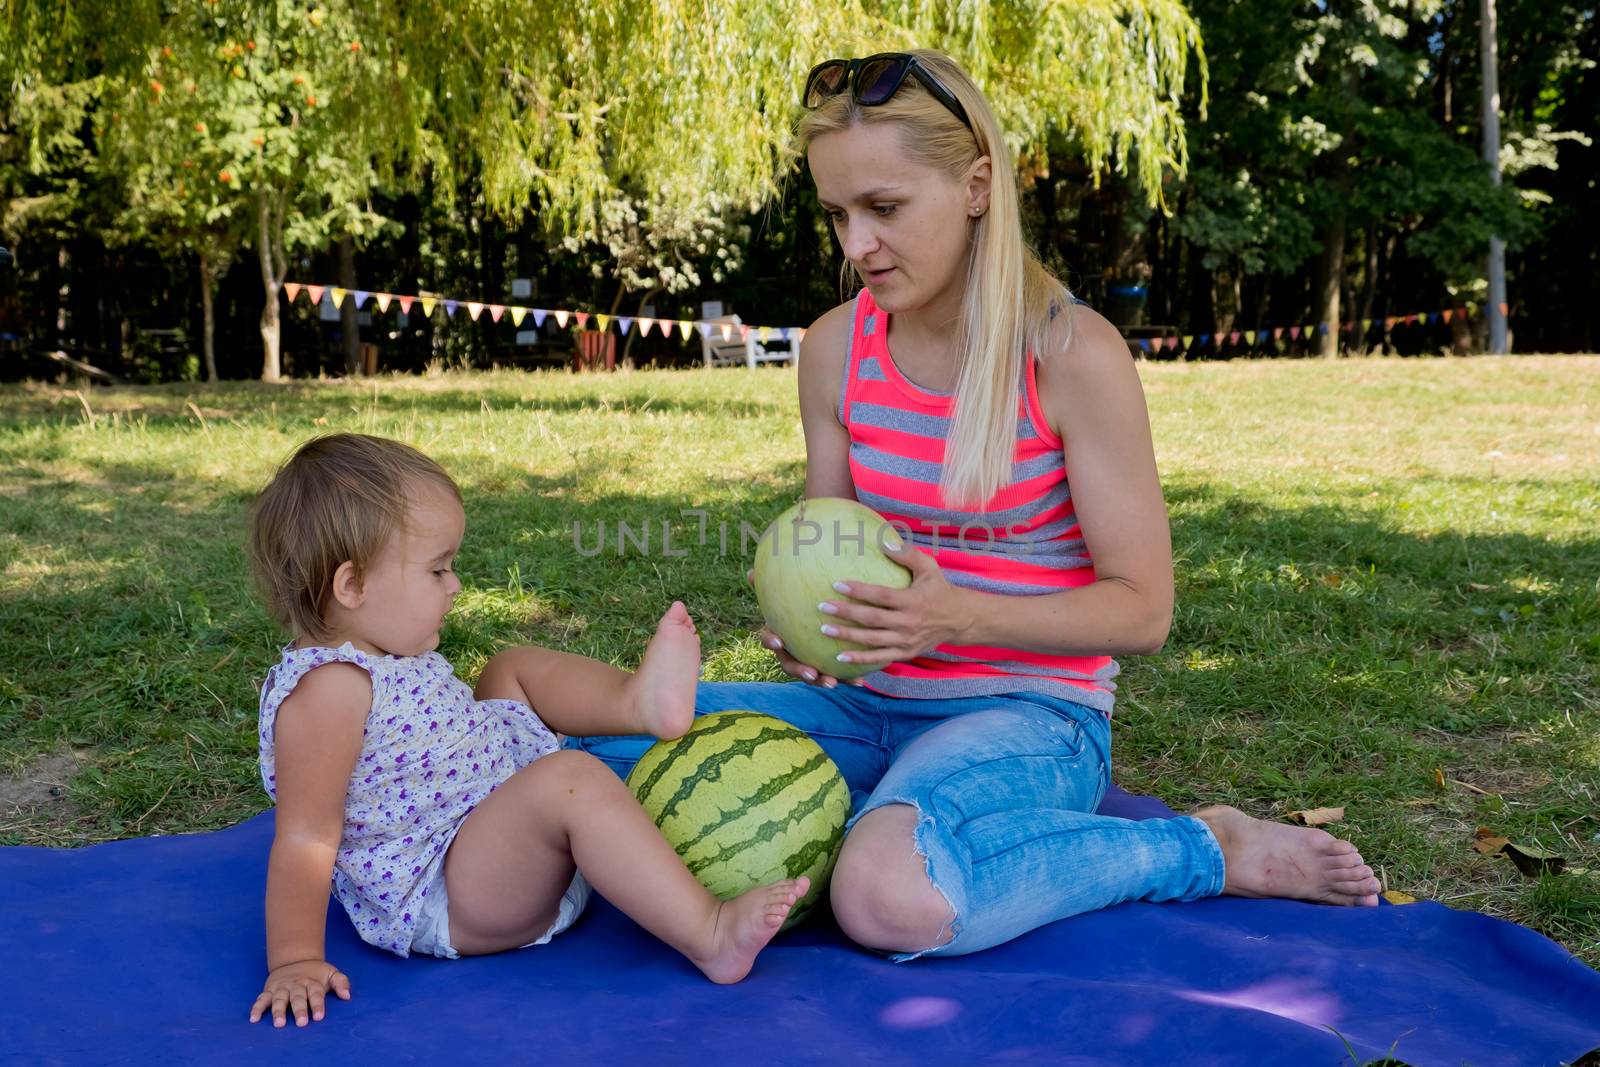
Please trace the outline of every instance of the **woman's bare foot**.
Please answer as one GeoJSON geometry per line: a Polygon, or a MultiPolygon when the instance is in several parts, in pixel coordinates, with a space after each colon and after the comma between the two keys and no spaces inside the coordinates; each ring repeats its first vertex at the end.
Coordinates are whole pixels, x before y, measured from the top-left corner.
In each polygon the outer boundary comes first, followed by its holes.
{"type": "Polygon", "coordinates": [[[659,621],[657,630],[647,647],[640,666],[630,682],[631,698],[640,729],[662,739],[677,738],[688,730],[693,721],[696,686],[700,671],[700,642],[693,622],[681,601],[675,601],[659,621]]]}
{"type": "Polygon", "coordinates": [[[690,955],[690,959],[714,982],[721,984],[737,983],[748,974],[756,957],[778,931],[795,904],[809,890],[810,880],[803,876],[797,879],[781,881],[755,888],[719,904],[709,952],[704,958],[690,955]]]}
{"type": "Polygon", "coordinates": [[[1318,829],[1292,826],[1258,820],[1228,806],[1212,806],[1193,813],[1210,827],[1222,848],[1225,862],[1225,883],[1222,894],[1261,898],[1289,898],[1345,906],[1376,906],[1380,884],[1353,845],[1318,829]]]}

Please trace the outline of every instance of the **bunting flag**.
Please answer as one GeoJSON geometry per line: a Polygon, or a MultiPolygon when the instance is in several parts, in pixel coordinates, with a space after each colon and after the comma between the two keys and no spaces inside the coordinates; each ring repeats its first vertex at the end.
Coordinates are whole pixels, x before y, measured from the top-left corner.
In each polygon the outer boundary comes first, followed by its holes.
{"type": "Polygon", "coordinates": [[[1168,336],[1166,339],[1166,343],[1165,347],[1169,350],[1172,350],[1176,348],[1178,344],[1178,338],[1175,336],[1168,336]]]}
{"type": "Polygon", "coordinates": [[[563,309],[557,309],[552,312],[557,322],[558,328],[565,328],[568,319],[570,315],[570,311],[563,309]]]}
{"type": "Polygon", "coordinates": [[[433,311],[437,303],[436,298],[430,297],[421,297],[419,299],[422,311],[424,317],[431,317],[433,311]]]}
{"type": "Polygon", "coordinates": [[[1508,303],[1502,302],[1497,305],[1502,316],[1508,315],[1509,309],[1508,303]]]}
{"type": "Polygon", "coordinates": [[[335,287],[329,290],[330,299],[336,308],[341,308],[344,300],[348,294],[347,290],[335,287]]]}
{"type": "Polygon", "coordinates": [[[670,338],[672,329],[674,324],[674,320],[664,319],[660,319],[657,323],[660,332],[663,337],[670,338]]]}
{"type": "Polygon", "coordinates": [[[794,333],[794,339],[797,341],[802,341],[807,331],[805,328],[795,328],[794,333]]]}
{"type": "Polygon", "coordinates": [[[1275,327],[1272,332],[1272,336],[1275,341],[1281,339],[1282,335],[1284,331],[1282,327],[1275,327]]]}
{"type": "Polygon", "coordinates": [[[596,321],[599,330],[603,332],[607,331],[614,316],[607,314],[596,314],[596,321]]]}
{"type": "Polygon", "coordinates": [[[459,305],[457,301],[447,299],[442,302],[448,319],[452,318],[458,309],[459,305]]]}
{"type": "Polygon", "coordinates": [[[1369,318],[1361,319],[1362,330],[1363,334],[1370,332],[1373,320],[1369,318]]]}
{"type": "Polygon", "coordinates": [[[286,295],[288,303],[293,304],[297,298],[302,287],[300,283],[285,283],[283,289],[286,295]]]}
{"type": "Polygon", "coordinates": [[[681,339],[687,341],[693,329],[694,325],[692,321],[684,320],[680,320],[677,324],[680,333],[681,339]]]}
{"type": "Polygon", "coordinates": [[[514,326],[520,327],[524,319],[528,313],[528,309],[524,307],[514,306],[510,308],[514,326]]]}
{"type": "Polygon", "coordinates": [[[764,326],[758,327],[758,339],[763,345],[768,342],[770,335],[770,327],[764,326]]]}
{"type": "Polygon", "coordinates": [[[372,294],[366,291],[356,290],[352,293],[355,302],[354,306],[358,311],[366,300],[370,298],[372,294]]]}
{"type": "Polygon", "coordinates": [[[633,323],[633,317],[625,316],[618,316],[617,321],[619,325],[620,334],[625,337],[628,333],[633,323]]]}
{"type": "Polygon", "coordinates": [[[532,311],[536,328],[542,328],[542,325],[549,313],[546,309],[534,308],[532,311]]]}
{"type": "Polygon", "coordinates": [[[1229,342],[1233,344],[1237,344],[1240,337],[1240,331],[1232,331],[1229,335],[1229,342]]]}
{"type": "Polygon", "coordinates": [[[576,311],[573,316],[576,320],[579,329],[584,329],[590,317],[589,313],[581,311],[576,311]]]}
{"type": "Polygon", "coordinates": [[[1444,309],[1441,313],[1442,319],[1446,324],[1450,323],[1453,313],[1452,309],[1444,309]]]}
{"type": "Polygon", "coordinates": [[[470,316],[473,321],[477,321],[484,309],[484,305],[479,302],[473,302],[469,301],[466,305],[470,316]]]}
{"type": "Polygon", "coordinates": [[[409,315],[412,306],[416,298],[409,296],[398,296],[397,299],[402,314],[409,315]]]}
{"type": "Polygon", "coordinates": [[[1139,339],[1139,346],[1144,352],[1149,353],[1151,350],[1150,342],[1146,339],[1139,339]]]}
{"type": "Polygon", "coordinates": [[[326,287],[319,285],[308,285],[304,287],[310,301],[313,306],[320,304],[326,287]]]}
{"type": "Polygon", "coordinates": [[[1300,327],[1297,325],[1289,328],[1289,333],[1292,340],[1298,340],[1300,336],[1300,327]]]}
{"type": "Polygon", "coordinates": [[[498,323],[501,319],[506,309],[503,305],[489,305],[488,309],[490,313],[493,322],[498,323]]]}
{"type": "Polygon", "coordinates": [[[1258,333],[1254,330],[1246,330],[1245,334],[1247,341],[1250,345],[1254,345],[1256,341],[1256,335],[1258,333]]]}
{"type": "Polygon", "coordinates": [[[749,325],[741,323],[739,325],[739,329],[741,340],[747,340],[751,331],[751,327],[749,325]]]}
{"type": "Polygon", "coordinates": [[[782,327],[779,331],[780,338],[785,341],[789,341],[791,337],[791,328],[787,327],[782,327]]]}
{"type": "Polygon", "coordinates": [[[723,341],[727,341],[730,339],[731,331],[731,325],[727,323],[722,323],[720,326],[720,331],[723,341]]]}
{"type": "Polygon", "coordinates": [[[637,320],[641,338],[647,336],[654,325],[655,319],[641,316],[637,320]]]}
{"type": "Polygon", "coordinates": [[[1211,339],[1211,334],[1203,334],[1199,336],[1199,343],[1202,347],[1207,346],[1211,339]]]}
{"type": "Polygon", "coordinates": [[[713,324],[708,321],[701,321],[697,324],[700,335],[703,339],[709,339],[713,324]]]}
{"type": "Polygon", "coordinates": [[[1182,345],[1185,350],[1191,349],[1194,335],[1184,335],[1182,339],[1182,345]]]}
{"type": "Polygon", "coordinates": [[[386,313],[393,298],[391,294],[383,293],[374,294],[379,313],[386,313]]]}

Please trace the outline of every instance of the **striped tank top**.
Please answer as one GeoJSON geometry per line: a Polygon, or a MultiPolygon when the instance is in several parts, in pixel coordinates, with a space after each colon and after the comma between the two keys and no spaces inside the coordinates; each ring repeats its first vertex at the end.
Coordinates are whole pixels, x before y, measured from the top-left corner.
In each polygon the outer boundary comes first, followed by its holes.
{"type": "MultiPolygon", "coordinates": [[[[1001,487],[986,510],[953,507],[944,502],[938,488],[954,403],[952,394],[929,391],[909,381],[894,364],[886,342],[889,317],[864,289],[856,299],[853,330],[836,414],[850,437],[849,465],[857,499],[878,512],[937,561],[951,585],[991,593],[1018,596],[1041,595],[1090,584],[1097,578],[1074,511],[1060,437],[1050,430],[1039,401],[1033,358],[1028,359],[1018,391],[1017,441],[1010,484],[1001,487]]],[[[912,660],[893,663],[863,679],[868,688],[887,695],[920,698],[947,698],[1030,691],[1066,698],[1110,713],[1119,665],[1109,656],[1071,656],[984,645],[943,644],[912,660]]]]}

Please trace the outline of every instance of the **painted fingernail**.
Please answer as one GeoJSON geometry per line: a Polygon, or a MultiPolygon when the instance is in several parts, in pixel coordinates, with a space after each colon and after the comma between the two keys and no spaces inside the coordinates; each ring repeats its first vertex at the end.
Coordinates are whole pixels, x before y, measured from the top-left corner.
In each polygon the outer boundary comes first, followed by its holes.
{"type": "Polygon", "coordinates": [[[830,637],[838,635],[838,628],[831,624],[823,624],[820,628],[821,633],[830,637]]]}
{"type": "Polygon", "coordinates": [[[838,613],[838,608],[830,602],[825,601],[818,604],[818,611],[825,614],[834,615],[838,613]]]}
{"type": "Polygon", "coordinates": [[[843,581],[833,583],[833,588],[840,593],[848,595],[849,591],[849,586],[843,581]]]}
{"type": "Polygon", "coordinates": [[[848,663],[853,662],[849,654],[847,653],[840,653],[835,657],[839,662],[848,663]]]}
{"type": "Polygon", "coordinates": [[[803,677],[808,681],[816,681],[818,676],[816,672],[809,669],[803,672],[803,677]]]}

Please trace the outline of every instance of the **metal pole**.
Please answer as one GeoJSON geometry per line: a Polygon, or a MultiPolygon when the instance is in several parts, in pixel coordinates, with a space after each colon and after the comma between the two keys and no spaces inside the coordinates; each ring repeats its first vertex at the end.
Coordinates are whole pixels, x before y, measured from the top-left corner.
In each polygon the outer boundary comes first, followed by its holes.
{"type": "MultiPolygon", "coordinates": [[[[1482,95],[1483,153],[1495,185],[1502,183],[1499,159],[1500,142],[1497,64],[1497,34],[1495,0],[1480,0],[1480,23],[1483,90],[1482,95]]],[[[1488,290],[1489,353],[1499,355],[1507,354],[1505,255],[1505,241],[1497,235],[1490,237],[1488,264],[1488,290]]]]}

